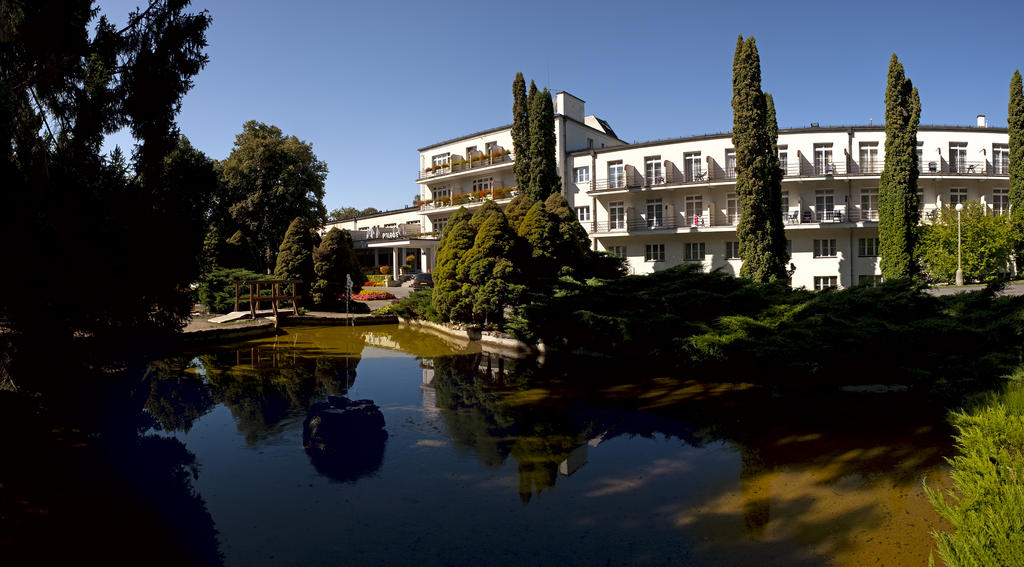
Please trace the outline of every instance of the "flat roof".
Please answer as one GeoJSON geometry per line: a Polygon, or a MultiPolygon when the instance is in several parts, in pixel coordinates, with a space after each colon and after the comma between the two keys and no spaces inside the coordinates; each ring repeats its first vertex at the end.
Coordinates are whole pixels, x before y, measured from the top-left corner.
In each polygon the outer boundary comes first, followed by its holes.
{"type": "MultiPolygon", "coordinates": [[[[731,137],[731,132],[716,133],[684,137],[662,139],[608,147],[579,150],[568,153],[573,156],[593,153],[603,153],[625,149],[649,147],[669,144],[731,137]]],[[[823,132],[832,133],[854,131],[877,131],[884,132],[884,125],[866,125],[852,126],[841,126],[807,127],[780,129],[779,134],[797,134],[823,132]]],[[[968,126],[958,125],[922,125],[918,127],[918,131],[947,131],[970,132],[1007,133],[1009,128],[968,126]]]]}

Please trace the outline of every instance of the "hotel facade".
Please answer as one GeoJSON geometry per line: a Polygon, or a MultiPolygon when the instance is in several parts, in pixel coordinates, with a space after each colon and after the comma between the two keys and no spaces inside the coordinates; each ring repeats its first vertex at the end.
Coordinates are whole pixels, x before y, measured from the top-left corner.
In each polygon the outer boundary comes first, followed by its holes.
{"type": "MultiPolygon", "coordinates": [[[[564,194],[595,248],[626,258],[631,273],[643,275],[681,264],[697,264],[704,269],[739,274],[737,226],[740,208],[735,192],[735,153],[730,133],[630,144],[618,139],[608,122],[584,113],[584,101],[561,91],[554,96],[557,161],[564,194]]],[[[781,217],[785,227],[793,286],[820,289],[875,283],[881,280],[878,251],[878,182],[885,162],[883,126],[811,127],[779,132],[778,151],[783,172],[781,217]]],[[[516,194],[510,126],[504,126],[419,148],[418,198],[412,207],[330,224],[350,231],[364,266],[389,264],[397,268],[412,254],[417,270],[432,271],[439,237],[450,215],[463,205],[472,210],[491,198],[504,207],[516,194]]],[[[1009,212],[1008,136],[1006,128],[990,128],[979,115],[976,126],[921,126],[918,133],[919,199],[923,222],[930,222],[941,208],[970,200],[980,201],[990,215],[1009,212]]]]}

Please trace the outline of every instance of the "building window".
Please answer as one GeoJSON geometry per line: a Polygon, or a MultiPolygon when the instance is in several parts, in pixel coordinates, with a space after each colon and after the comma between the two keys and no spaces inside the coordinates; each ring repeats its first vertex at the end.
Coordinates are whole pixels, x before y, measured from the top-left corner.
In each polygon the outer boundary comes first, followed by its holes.
{"type": "Polygon", "coordinates": [[[689,152],[684,154],[684,174],[686,182],[700,181],[704,179],[704,175],[702,169],[701,152],[689,152]]]}
{"type": "Polygon", "coordinates": [[[726,248],[725,259],[739,259],[739,242],[726,242],[726,248]]]}
{"type": "Polygon", "coordinates": [[[590,181],[590,170],[588,166],[573,168],[574,179],[575,183],[586,183],[590,181]]]}
{"type": "Polygon", "coordinates": [[[788,171],[788,146],[784,145],[778,145],[778,156],[780,167],[783,176],[786,176],[788,171]]]}
{"type": "Polygon", "coordinates": [[[787,238],[786,243],[786,249],[787,257],[790,258],[792,257],[792,240],[787,238]]]}
{"type": "Polygon", "coordinates": [[[788,191],[781,191],[781,212],[784,218],[789,215],[789,196],[788,191]]]}
{"type": "Polygon", "coordinates": [[[814,160],[815,174],[818,175],[834,174],[834,167],[832,159],[832,143],[825,144],[814,144],[813,148],[814,152],[814,160]]]}
{"type": "Polygon", "coordinates": [[[878,159],[878,142],[861,142],[859,146],[860,150],[860,173],[868,174],[871,173],[879,173],[881,170],[878,159]]]}
{"type": "Polygon", "coordinates": [[[489,178],[484,178],[474,179],[472,182],[472,189],[474,192],[481,191],[490,191],[493,187],[493,178],[487,177],[489,178]]]}
{"type": "Polygon", "coordinates": [[[664,184],[664,177],[662,167],[661,156],[651,156],[645,158],[645,178],[648,185],[664,184]]]}
{"type": "Polygon", "coordinates": [[[735,193],[728,193],[726,196],[726,201],[727,207],[726,207],[728,223],[731,225],[737,225],[740,217],[740,211],[737,196],[735,193]]]}
{"type": "Polygon", "coordinates": [[[967,144],[959,142],[951,142],[949,145],[949,167],[951,173],[965,173],[967,169],[966,159],[967,157],[967,144]]]}
{"type": "Polygon", "coordinates": [[[432,189],[433,200],[444,199],[450,199],[452,196],[452,192],[449,185],[445,185],[443,186],[439,186],[432,189]]]}
{"type": "Polygon", "coordinates": [[[626,246],[620,246],[613,246],[607,250],[614,256],[625,259],[626,257],[626,246]]]}
{"type": "Polygon", "coordinates": [[[646,202],[646,212],[647,228],[659,228],[664,227],[663,208],[662,199],[648,199],[646,202]]]}
{"type": "Polygon", "coordinates": [[[466,152],[465,154],[467,159],[471,159],[474,155],[478,153],[478,150],[476,145],[469,147],[466,148],[466,152]]]}
{"type": "Polygon", "coordinates": [[[609,202],[609,228],[613,230],[618,229],[625,229],[625,210],[623,201],[609,202]]]}
{"type": "Polygon", "coordinates": [[[834,190],[815,190],[815,209],[818,222],[825,220],[832,220],[834,208],[834,190]]]}
{"type": "Polygon", "coordinates": [[[591,220],[590,207],[588,206],[581,206],[575,208],[576,213],[577,217],[580,222],[587,222],[591,220]]]}
{"type": "Polygon", "coordinates": [[[919,170],[919,172],[923,172],[927,170],[926,165],[924,162],[923,153],[923,142],[917,142],[917,147],[916,152],[919,170]]]}
{"type": "Polygon", "coordinates": [[[727,149],[725,152],[725,173],[727,178],[736,178],[736,173],[735,169],[736,167],[736,154],[735,149],[727,149]]]}
{"type": "Polygon", "coordinates": [[[489,156],[493,155],[497,150],[497,141],[485,142],[485,153],[489,156]]]}
{"type": "Polygon", "coordinates": [[[993,173],[997,175],[1007,175],[1009,172],[1008,168],[1009,158],[1009,152],[1008,145],[1000,144],[994,144],[992,148],[992,153],[993,173]]]}
{"type": "Polygon", "coordinates": [[[664,244],[645,244],[645,261],[659,262],[665,260],[665,251],[664,244]]]}
{"type": "Polygon", "coordinates": [[[593,138],[589,138],[588,136],[587,141],[587,147],[588,149],[592,149],[594,146],[594,142],[593,138]]]}
{"type": "Polygon", "coordinates": [[[967,188],[950,188],[950,206],[954,206],[959,203],[965,203],[967,200],[967,188]]]}
{"type": "Polygon", "coordinates": [[[814,276],[814,289],[819,291],[838,287],[837,276],[814,276]]]}
{"type": "Polygon", "coordinates": [[[696,242],[694,243],[684,243],[684,261],[703,261],[705,257],[705,242],[696,242]]]}
{"type": "Polygon", "coordinates": [[[925,205],[924,194],[923,190],[919,189],[917,192],[917,196],[918,202],[917,204],[919,213],[923,213],[925,205]]]}
{"type": "Polygon", "coordinates": [[[813,242],[813,256],[816,258],[833,257],[837,257],[837,248],[836,239],[815,239],[813,242]]]}
{"type": "Polygon", "coordinates": [[[608,167],[609,188],[620,188],[624,187],[624,167],[622,161],[617,161],[609,162],[608,167]]]}
{"type": "Polygon", "coordinates": [[[861,257],[874,257],[878,256],[879,240],[878,238],[860,238],[858,241],[858,255],[861,257]]]}
{"type": "Polygon", "coordinates": [[[701,219],[703,212],[703,204],[701,195],[690,195],[685,197],[684,198],[684,213],[688,222],[692,222],[695,226],[700,224],[701,219]]]}
{"type": "Polygon", "coordinates": [[[449,218],[445,217],[446,218],[435,219],[432,224],[433,224],[433,228],[436,234],[440,235],[443,231],[448,222],[449,218]]]}
{"type": "Polygon", "coordinates": [[[435,168],[437,167],[441,167],[448,164],[450,161],[450,153],[445,153],[432,156],[432,164],[435,168]]]}
{"type": "Polygon", "coordinates": [[[877,188],[861,189],[861,219],[865,220],[878,221],[878,193],[877,188]]]}
{"type": "Polygon", "coordinates": [[[993,189],[992,202],[993,213],[999,215],[1008,214],[1009,210],[1009,204],[1008,189],[993,189]]]}
{"type": "Polygon", "coordinates": [[[876,287],[882,283],[882,275],[858,275],[858,285],[864,285],[872,287],[876,287]]]}

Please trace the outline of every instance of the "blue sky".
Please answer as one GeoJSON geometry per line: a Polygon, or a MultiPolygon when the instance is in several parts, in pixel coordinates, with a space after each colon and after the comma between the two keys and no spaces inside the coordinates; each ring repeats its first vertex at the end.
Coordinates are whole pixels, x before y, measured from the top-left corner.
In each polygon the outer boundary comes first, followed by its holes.
{"type": "MultiPolygon", "coordinates": [[[[511,121],[511,84],[517,70],[553,92],[565,90],[585,100],[587,112],[608,120],[623,141],[643,141],[731,130],[731,65],[737,34],[756,36],[762,64],[763,88],[774,95],[780,127],[881,123],[888,57],[895,51],[922,96],[922,124],[973,125],[977,114],[987,114],[990,125],[1005,127],[1009,81],[1014,69],[1024,68],[1023,35],[1024,3],[1011,1],[972,2],[713,2],[546,2],[524,1],[450,3],[406,2],[193,0],[192,9],[209,11],[214,21],[208,33],[210,62],[184,101],[178,124],[194,145],[216,160],[226,158],[245,120],[268,122],[312,144],[315,154],[329,165],[325,205],[394,209],[412,204],[420,146],[505,124],[511,121]]],[[[144,0],[99,0],[98,5],[116,24],[144,0]]],[[[124,146],[132,142],[122,136],[112,140],[124,146]]]]}

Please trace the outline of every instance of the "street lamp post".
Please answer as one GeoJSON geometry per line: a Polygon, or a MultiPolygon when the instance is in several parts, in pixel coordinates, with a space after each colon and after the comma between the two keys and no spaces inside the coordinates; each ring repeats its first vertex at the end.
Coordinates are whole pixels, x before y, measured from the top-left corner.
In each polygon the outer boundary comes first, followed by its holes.
{"type": "Polygon", "coordinates": [[[962,256],[961,250],[962,248],[961,241],[961,212],[963,209],[963,203],[957,203],[955,207],[958,214],[958,266],[955,275],[955,282],[957,286],[963,286],[962,256]]]}

